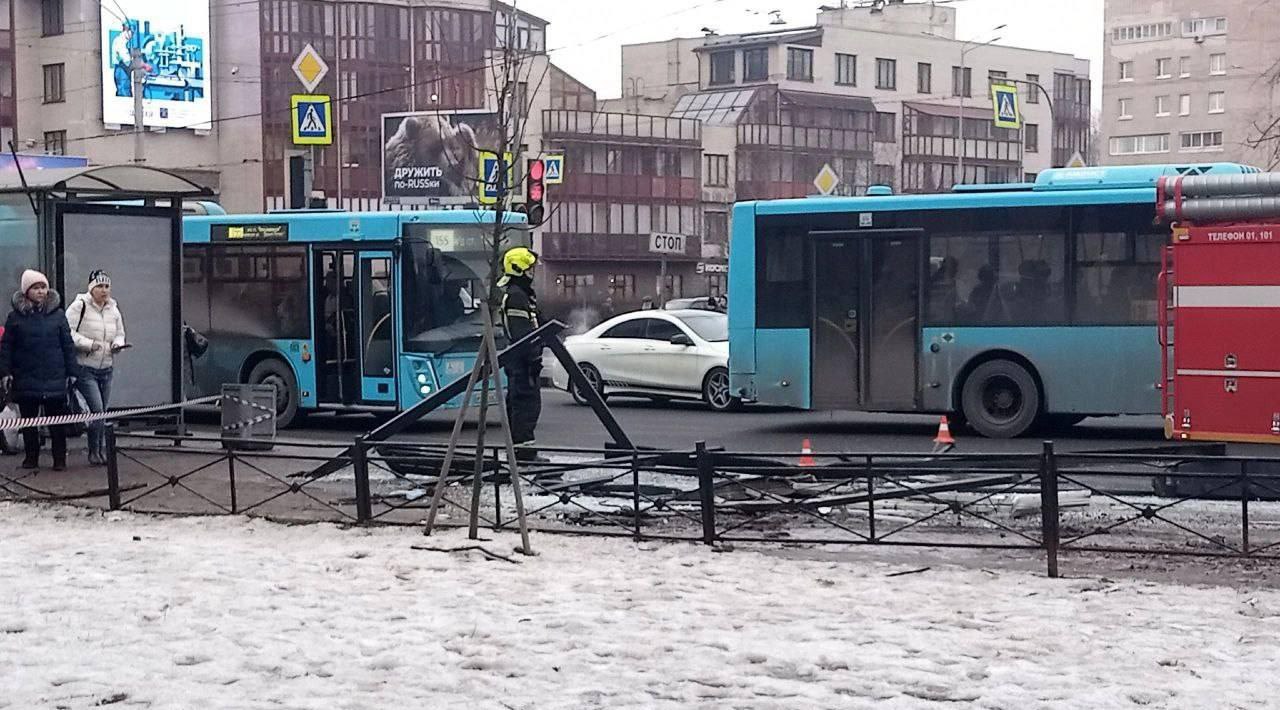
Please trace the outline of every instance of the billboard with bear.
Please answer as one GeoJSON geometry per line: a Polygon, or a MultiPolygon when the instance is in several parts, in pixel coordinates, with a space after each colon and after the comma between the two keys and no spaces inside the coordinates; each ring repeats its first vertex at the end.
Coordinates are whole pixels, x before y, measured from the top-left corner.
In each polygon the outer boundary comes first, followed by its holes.
{"type": "Polygon", "coordinates": [[[476,202],[479,179],[479,156],[482,151],[492,151],[501,136],[496,114],[489,112],[387,114],[383,116],[382,196],[385,201],[406,204],[467,204],[476,202]]]}

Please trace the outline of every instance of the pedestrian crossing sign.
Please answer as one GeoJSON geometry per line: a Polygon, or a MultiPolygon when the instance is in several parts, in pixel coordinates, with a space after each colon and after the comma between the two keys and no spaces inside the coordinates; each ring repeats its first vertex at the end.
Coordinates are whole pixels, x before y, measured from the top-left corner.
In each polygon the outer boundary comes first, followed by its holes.
{"type": "Polygon", "coordinates": [[[478,197],[481,204],[490,205],[496,204],[500,191],[508,191],[513,182],[514,171],[513,166],[513,155],[509,152],[504,154],[506,167],[505,175],[501,169],[501,164],[496,153],[481,150],[480,157],[479,193],[478,197]]]}
{"type": "Polygon", "coordinates": [[[995,126],[1000,128],[1021,129],[1021,119],[1016,85],[995,84],[991,86],[995,126]]]}
{"type": "Polygon", "coordinates": [[[545,167],[544,182],[549,185],[556,184],[562,184],[564,175],[563,169],[564,165],[564,155],[560,154],[548,155],[543,158],[545,167]]]}
{"type": "Polygon", "coordinates": [[[331,98],[326,95],[292,95],[291,100],[292,112],[292,136],[294,145],[331,145],[333,141],[332,120],[332,107],[331,98]]]}

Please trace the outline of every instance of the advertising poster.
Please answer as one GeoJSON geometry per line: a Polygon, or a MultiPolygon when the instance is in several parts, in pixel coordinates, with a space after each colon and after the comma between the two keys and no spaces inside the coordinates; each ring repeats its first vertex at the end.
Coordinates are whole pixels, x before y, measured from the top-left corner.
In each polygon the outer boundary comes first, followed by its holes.
{"type": "Polygon", "coordinates": [[[382,190],[384,200],[403,203],[461,204],[478,202],[480,152],[498,144],[500,135],[496,114],[483,112],[469,113],[436,113],[390,114],[383,116],[383,167],[382,190]]]}
{"type": "Polygon", "coordinates": [[[144,125],[149,127],[207,129],[211,128],[212,108],[208,70],[211,65],[209,53],[209,0],[112,0],[101,4],[103,103],[103,122],[112,125],[134,125],[134,101],[131,74],[132,50],[140,50],[145,74],[142,84],[144,125]]]}

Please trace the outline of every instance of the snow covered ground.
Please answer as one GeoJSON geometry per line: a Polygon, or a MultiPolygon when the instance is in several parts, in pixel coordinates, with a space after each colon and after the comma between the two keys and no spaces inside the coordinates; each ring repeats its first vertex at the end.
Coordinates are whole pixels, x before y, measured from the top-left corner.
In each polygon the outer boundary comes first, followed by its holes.
{"type": "MultiPolygon", "coordinates": [[[[85,708],[108,702],[119,708],[930,708],[1270,708],[1280,683],[1280,592],[1109,580],[1051,580],[1029,573],[940,566],[921,572],[849,553],[838,560],[803,559],[768,547],[716,553],[704,547],[539,535],[533,541],[540,555],[511,564],[478,554],[412,550],[413,545],[453,548],[472,544],[455,531],[425,538],[415,529],[342,529],[329,525],[289,526],[239,518],[155,518],[0,503],[0,708],[85,708]]],[[[516,538],[506,535],[482,544],[508,556],[516,538]]]]}

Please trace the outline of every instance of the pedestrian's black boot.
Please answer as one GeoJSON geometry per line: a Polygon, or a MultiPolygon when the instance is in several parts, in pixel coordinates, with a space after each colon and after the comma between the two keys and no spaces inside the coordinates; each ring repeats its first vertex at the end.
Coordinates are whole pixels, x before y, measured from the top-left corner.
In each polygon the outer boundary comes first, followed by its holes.
{"type": "Polygon", "coordinates": [[[35,457],[30,455],[25,456],[21,464],[21,468],[26,469],[36,469],[39,467],[38,458],[38,453],[35,457]]]}

